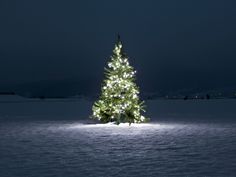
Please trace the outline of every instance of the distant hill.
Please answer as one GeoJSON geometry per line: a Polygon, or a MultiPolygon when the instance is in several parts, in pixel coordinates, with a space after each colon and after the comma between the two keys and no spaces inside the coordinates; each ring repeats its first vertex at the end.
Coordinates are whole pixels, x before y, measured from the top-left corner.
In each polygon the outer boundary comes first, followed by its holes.
{"type": "Polygon", "coordinates": [[[26,83],[19,85],[16,86],[15,92],[19,95],[26,97],[33,98],[64,98],[73,96],[78,95],[83,95],[88,96],[92,93],[96,92],[94,87],[91,82],[87,81],[88,80],[78,81],[53,81],[47,80],[49,81],[43,81],[26,83]]]}
{"type": "MultiPolygon", "coordinates": [[[[49,98],[58,98],[85,97],[89,99],[94,99],[99,96],[100,92],[101,84],[99,80],[95,81],[96,82],[91,82],[91,80],[82,80],[76,81],[72,80],[68,81],[61,80],[57,81],[45,80],[44,81],[30,82],[22,84],[16,85],[9,90],[11,91],[5,90],[7,91],[0,91],[0,95],[18,95],[29,98],[42,98],[40,99],[49,98]]],[[[188,87],[184,89],[169,90],[165,89],[150,92],[142,89],[140,91],[142,99],[146,100],[150,100],[158,98],[167,99],[200,99],[207,98],[207,94],[211,98],[236,98],[236,88],[219,88],[213,89],[193,88],[189,89],[188,87]]]]}

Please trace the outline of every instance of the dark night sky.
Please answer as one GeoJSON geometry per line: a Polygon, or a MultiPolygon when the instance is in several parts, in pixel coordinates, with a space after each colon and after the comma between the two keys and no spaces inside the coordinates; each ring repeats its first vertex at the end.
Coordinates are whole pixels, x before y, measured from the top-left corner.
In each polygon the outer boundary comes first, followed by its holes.
{"type": "Polygon", "coordinates": [[[138,71],[138,83],[144,91],[153,91],[161,89],[206,88],[236,87],[236,49],[236,0],[201,0],[191,1],[169,0],[161,1],[153,0],[133,1],[121,0],[117,1],[107,0],[92,1],[88,0],[79,1],[43,0],[38,1],[28,0],[0,0],[0,89],[7,90],[16,88],[23,84],[26,88],[32,83],[50,83],[57,82],[61,83],[61,87],[70,87],[67,83],[85,83],[78,87],[82,90],[99,90],[103,75],[103,69],[107,62],[113,48],[117,32],[121,35],[126,52],[130,58],[130,62],[138,71]]]}

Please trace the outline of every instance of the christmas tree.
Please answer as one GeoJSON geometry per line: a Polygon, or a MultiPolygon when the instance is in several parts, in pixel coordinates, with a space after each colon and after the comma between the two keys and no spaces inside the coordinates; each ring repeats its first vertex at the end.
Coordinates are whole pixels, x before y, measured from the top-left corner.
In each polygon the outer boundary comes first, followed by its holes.
{"type": "Polygon", "coordinates": [[[117,124],[122,123],[139,123],[146,122],[149,120],[140,114],[142,111],[145,112],[144,107],[144,102],[139,100],[139,89],[135,82],[135,74],[136,72],[132,66],[130,66],[128,59],[123,50],[122,43],[118,34],[118,39],[116,43],[113,51],[113,55],[111,56],[111,60],[108,64],[108,68],[105,68],[105,74],[106,78],[102,84],[101,93],[99,100],[95,102],[92,108],[93,112],[93,118],[97,119],[103,123],[113,122],[117,124]]]}

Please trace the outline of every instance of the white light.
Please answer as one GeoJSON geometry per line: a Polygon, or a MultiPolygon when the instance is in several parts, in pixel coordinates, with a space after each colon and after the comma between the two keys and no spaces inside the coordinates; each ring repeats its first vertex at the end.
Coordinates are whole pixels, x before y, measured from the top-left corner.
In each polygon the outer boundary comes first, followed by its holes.
{"type": "Polygon", "coordinates": [[[159,131],[164,128],[168,128],[164,125],[157,124],[151,123],[132,123],[130,126],[129,123],[122,123],[118,125],[112,123],[102,124],[79,124],[74,123],[74,124],[64,126],[64,128],[61,128],[61,130],[66,131],[73,131],[83,133],[87,135],[96,136],[104,135],[115,136],[117,135],[128,136],[128,137],[138,135],[153,134],[153,132],[159,131]]]}
{"type": "Polygon", "coordinates": [[[141,127],[139,128],[143,127],[152,128],[157,128],[163,125],[151,123],[132,123],[131,125],[128,123],[120,123],[119,125],[112,123],[107,123],[105,124],[82,124],[72,125],[68,128],[97,128],[101,127],[114,128],[132,128],[141,127]]]}
{"type": "Polygon", "coordinates": [[[143,117],[142,115],[140,118],[141,121],[144,121],[145,119],[144,115],[143,117]]]}

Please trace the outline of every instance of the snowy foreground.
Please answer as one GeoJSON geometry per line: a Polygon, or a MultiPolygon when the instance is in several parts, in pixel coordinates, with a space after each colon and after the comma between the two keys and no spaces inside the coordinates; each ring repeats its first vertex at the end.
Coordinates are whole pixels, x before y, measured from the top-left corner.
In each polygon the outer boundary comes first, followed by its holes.
{"type": "Polygon", "coordinates": [[[236,100],[156,100],[147,102],[147,115],[151,118],[152,122],[145,124],[122,124],[118,126],[113,124],[99,124],[89,121],[88,117],[91,113],[90,109],[93,102],[82,100],[33,100],[11,97],[0,99],[0,177],[47,177],[51,176],[68,177],[80,176],[93,177],[112,177],[131,176],[135,177],[178,176],[182,177],[189,176],[193,177],[204,176],[208,177],[235,176],[236,172],[236,156],[235,152],[236,146],[236,100]]]}

